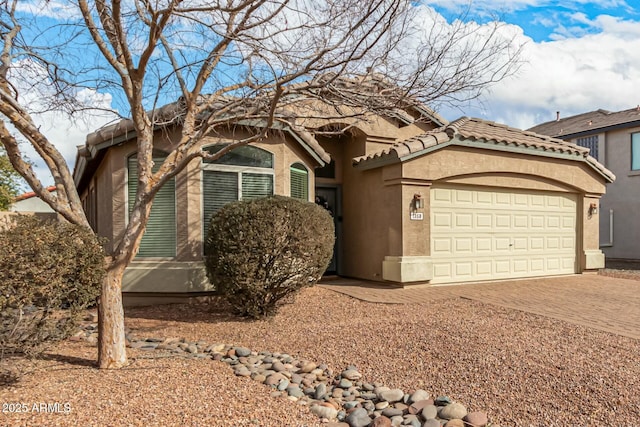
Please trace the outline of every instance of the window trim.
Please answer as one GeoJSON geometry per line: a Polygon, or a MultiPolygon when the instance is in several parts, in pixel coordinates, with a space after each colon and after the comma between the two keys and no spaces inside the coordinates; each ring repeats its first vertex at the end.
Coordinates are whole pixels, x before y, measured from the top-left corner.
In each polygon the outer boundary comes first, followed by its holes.
{"type": "Polygon", "coordinates": [[[636,171],[640,172],[640,132],[634,132],[630,134],[630,172],[636,172],[636,171]],[[638,151],[637,155],[638,157],[636,166],[634,169],[634,142],[637,146],[638,151]],[[634,141],[634,137],[637,139],[634,141]]]}
{"type": "Polygon", "coordinates": [[[289,193],[290,197],[295,198],[302,200],[309,201],[310,193],[310,172],[308,168],[301,162],[293,162],[289,167],[289,193]],[[304,173],[306,176],[306,198],[298,198],[293,195],[293,187],[292,183],[293,179],[292,180],[293,175],[292,174],[295,169],[299,173],[304,173]]]}

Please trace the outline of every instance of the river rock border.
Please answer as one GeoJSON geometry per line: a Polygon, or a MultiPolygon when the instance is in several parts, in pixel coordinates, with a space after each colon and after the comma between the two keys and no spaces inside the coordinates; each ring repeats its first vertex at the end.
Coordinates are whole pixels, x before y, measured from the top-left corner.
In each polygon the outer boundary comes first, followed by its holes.
{"type": "MultiPolygon", "coordinates": [[[[228,364],[236,375],[260,382],[271,389],[271,396],[275,398],[285,398],[301,405],[305,405],[329,427],[386,427],[397,426],[432,427],[499,427],[489,423],[486,412],[468,412],[465,406],[445,396],[432,397],[426,390],[404,391],[400,389],[392,389],[376,382],[366,382],[355,366],[348,366],[337,374],[325,364],[318,364],[312,361],[295,358],[288,354],[263,351],[257,352],[245,347],[223,344],[212,344],[205,341],[188,341],[183,338],[140,338],[128,332],[126,336],[128,347],[177,357],[208,358],[228,364]]],[[[97,324],[92,322],[83,326],[82,330],[73,336],[71,340],[84,340],[94,345],[97,343],[97,324]]]]}

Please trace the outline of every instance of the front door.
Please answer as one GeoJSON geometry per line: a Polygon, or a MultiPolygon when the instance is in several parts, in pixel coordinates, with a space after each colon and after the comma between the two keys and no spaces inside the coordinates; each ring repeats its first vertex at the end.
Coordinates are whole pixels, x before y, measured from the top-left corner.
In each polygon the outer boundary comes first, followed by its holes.
{"type": "Polygon", "coordinates": [[[315,199],[316,203],[328,210],[334,220],[334,224],[336,236],[333,256],[329,265],[324,275],[332,275],[339,274],[340,270],[340,243],[342,214],[341,209],[340,190],[339,186],[334,185],[332,186],[318,186],[315,190],[315,199]]]}

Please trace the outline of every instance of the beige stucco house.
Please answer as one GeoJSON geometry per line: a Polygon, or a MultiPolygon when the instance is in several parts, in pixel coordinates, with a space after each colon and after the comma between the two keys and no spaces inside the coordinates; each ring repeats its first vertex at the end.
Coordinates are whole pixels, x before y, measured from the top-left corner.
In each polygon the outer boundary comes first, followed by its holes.
{"type": "Polygon", "coordinates": [[[602,198],[600,206],[600,246],[609,261],[640,261],[640,255],[640,191],[640,107],[616,112],[600,110],[563,118],[558,113],[556,120],[537,125],[529,130],[562,139],[590,149],[590,155],[614,173],[617,177],[614,183],[608,183],[606,194],[602,198]]]}
{"type": "MultiPolygon", "coordinates": [[[[274,130],[266,141],[237,149],[213,164],[196,159],[158,193],[139,253],[126,273],[123,290],[127,298],[184,295],[211,290],[202,269],[203,237],[208,217],[230,200],[278,194],[322,202],[330,207],[336,223],[337,241],[330,272],[338,275],[397,284],[448,283],[579,273],[596,270],[604,265],[604,256],[599,249],[598,216],[595,212],[607,184],[615,177],[581,147],[559,140],[480,120],[464,118],[449,123],[428,109],[415,107],[370,116],[364,121],[301,121],[299,127],[274,130]],[[342,134],[322,132],[346,127],[350,130],[342,134]]],[[[135,191],[135,136],[125,122],[89,135],[86,144],[79,149],[74,177],[92,226],[112,243],[120,239],[127,220],[129,202],[135,191]]],[[[158,161],[172,145],[172,131],[158,131],[156,143],[158,161]]],[[[236,133],[204,139],[203,148],[214,150],[242,134],[236,133]]]]}

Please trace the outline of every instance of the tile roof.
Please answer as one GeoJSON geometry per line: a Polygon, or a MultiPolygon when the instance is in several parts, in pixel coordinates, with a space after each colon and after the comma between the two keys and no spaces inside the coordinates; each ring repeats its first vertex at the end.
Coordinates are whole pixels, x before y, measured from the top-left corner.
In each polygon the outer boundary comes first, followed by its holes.
{"type": "Polygon", "coordinates": [[[607,128],[628,125],[629,127],[640,125],[640,106],[635,108],[616,112],[612,112],[601,109],[536,125],[528,130],[530,131],[555,137],[563,137],[580,133],[597,133],[606,130],[607,128]]]}
{"type": "MultiPolygon", "coordinates": [[[[31,191],[33,192],[28,192],[20,195],[15,198],[14,202],[20,201],[32,198],[37,196],[35,192],[31,191]]],[[[45,188],[45,191],[50,192],[52,192],[56,191],[56,187],[57,186],[53,185],[45,188]]]]}
{"type": "Polygon", "coordinates": [[[513,128],[502,124],[475,118],[462,117],[446,126],[433,130],[421,135],[396,143],[382,151],[353,159],[354,166],[369,164],[374,165],[397,161],[405,161],[434,149],[452,144],[467,142],[478,142],[482,144],[487,144],[485,148],[495,148],[507,150],[520,150],[524,149],[531,154],[545,155],[553,157],[560,157],[584,161],[612,182],[616,177],[594,158],[589,155],[589,149],[555,138],[513,128]]]}

